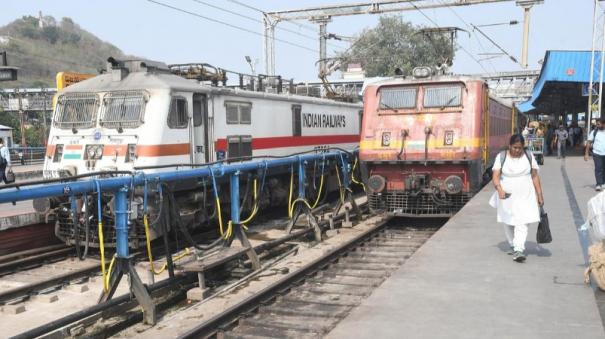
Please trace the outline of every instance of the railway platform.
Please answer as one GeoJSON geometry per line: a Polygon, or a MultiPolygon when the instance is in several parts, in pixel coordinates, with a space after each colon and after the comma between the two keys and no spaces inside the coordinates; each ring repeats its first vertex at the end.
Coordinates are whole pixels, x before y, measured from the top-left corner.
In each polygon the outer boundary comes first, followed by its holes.
{"type": "MultiPolygon", "coordinates": [[[[8,203],[0,204],[0,231],[16,227],[20,227],[38,223],[40,222],[40,216],[35,213],[31,201],[22,201],[15,204],[8,203]]],[[[11,168],[15,174],[16,182],[22,182],[34,180],[42,178],[42,172],[43,164],[36,164],[32,165],[15,165],[11,168]]]]}
{"type": "MultiPolygon", "coordinates": [[[[26,246],[43,246],[55,244],[59,241],[54,235],[54,227],[45,223],[45,217],[35,212],[31,199],[28,201],[19,201],[14,204],[8,203],[0,204],[0,256],[9,253],[29,248],[26,246]]],[[[42,178],[42,173],[43,163],[27,165],[14,164],[12,168],[16,178],[16,182],[23,182],[40,179],[42,178]]]]}
{"type": "Polygon", "coordinates": [[[501,225],[496,223],[495,211],[487,204],[493,190],[492,185],[488,185],[430,239],[402,266],[333,329],[328,338],[517,338],[604,338],[605,334],[599,308],[603,306],[601,292],[596,292],[583,282],[584,262],[583,252],[576,228],[583,223],[588,199],[594,195],[593,163],[576,156],[561,160],[551,157],[547,158],[540,171],[545,197],[545,208],[549,215],[553,240],[551,244],[537,245],[535,241],[536,226],[530,227],[527,249],[527,261],[521,264],[513,261],[507,253],[508,248],[501,225]]]}

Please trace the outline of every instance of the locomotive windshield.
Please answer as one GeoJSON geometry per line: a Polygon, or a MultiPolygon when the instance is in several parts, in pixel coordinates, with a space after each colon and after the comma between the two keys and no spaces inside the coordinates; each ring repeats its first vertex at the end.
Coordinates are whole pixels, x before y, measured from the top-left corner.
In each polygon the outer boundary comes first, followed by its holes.
{"type": "Polygon", "coordinates": [[[67,93],[58,97],[55,115],[54,124],[55,127],[63,129],[82,128],[91,128],[95,126],[98,108],[100,103],[98,95],[93,93],[67,93]]]}
{"type": "Polygon", "coordinates": [[[394,88],[384,88],[380,90],[380,109],[408,109],[415,108],[416,106],[417,88],[405,87],[396,87],[394,88]]]}
{"type": "Polygon", "coordinates": [[[101,105],[100,95],[95,93],[66,93],[58,97],[54,121],[54,126],[61,129],[71,129],[92,128],[96,127],[97,115],[100,107],[100,114],[99,125],[108,128],[136,128],[142,124],[148,95],[145,91],[117,91],[106,93],[103,97],[101,105]]]}
{"type": "Polygon", "coordinates": [[[106,94],[103,101],[103,105],[100,117],[100,125],[107,128],[136,128],[142,123],[147,99],[147,94],[143,91],[115,91],[106,94]]]}
{"type": "Polygon", "coordinates": [[[461,105],[462,86],[458,85],[452,86],[426,87],[424,89],[424,100],[423,105],[425,108],[444,107],[456,107],[461,105]]]}

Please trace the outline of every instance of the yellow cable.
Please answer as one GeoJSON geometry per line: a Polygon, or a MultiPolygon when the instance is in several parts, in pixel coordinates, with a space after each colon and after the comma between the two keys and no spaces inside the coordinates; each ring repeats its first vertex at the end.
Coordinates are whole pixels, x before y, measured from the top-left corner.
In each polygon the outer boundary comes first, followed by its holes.
{"type": "Polygon", "coordinates": [[[99,244],[101,259],[101,268],[103,283],[103,287],[105,292],[107,292],[109,288],[108,284],[105,283],[106,279],[105,255],[104,250],[103,224],[101,220],[98,223],[98,230],[99,244]]]}
{"type": "Polygon", "coordinates": [[[145,234],[146,236],[146,244],[149,262],[150,264],[150,271],[154,273],[155,275],[159,275],[160,274],[166,269],[167,265],[164,265],[158,272],[155,268],[151,249],[151,242],[149,232],[148,218],[147,214],[144,214],[143,218],[145,234]]]}
{"type": "Polygon", "coordinates": [[[324,174],[322,174],[320,180],[320,184],[317,197],[314,203],[311,208],[312,209],[314,209],[317,205],[320,199],[322,191],[324,179],[324,174]]]}
{"type": "Polygon", "coordinates": [[[292,215],[294,207],[297,202],[301,202],[308,206],[310,210],[311,209],[312,209],[310,205],[306,199],[302,198],[298,198],[296,199],[295,199],[289,209],[289,214],[292,215]]]}
{"type": "Polygon", "coordinates": [[[366,192],[366,188],[364,183],[360,182],[355,179],[355,171],[358,161],[358,157],[356,157],[355,160],[352,170],[351,175],[352,181],[356,184],[362,186],[362,187],[366,192]]]}
{"type": "Polygon", "coordinates": [[[290,219],[292,217],[291,210],[292,201],[293,189],[294,173],[292,167],[291,169],[290,188],[289,192],[288,205],[288,210],[289,214],[288,215],[290,219]]]}
{"type": "Polygon", "coordinates": [[[253,191],[254,206],[252,211],[249,217],[240,223],[241,224],[249,223],[254,217],[256,214],[258,210],[257,191],[257,179],[255,178],[253,182],[253,187],[254,193],[253,191]]]}
{"type": "Polygon", "coordinates": [[[223,236],[224,234],[222,218],[220,205],[220,201],[218,195],[216,198],[217,214],[219,222],[219,227],[220,235],[223,236]]]}
{"type": "Polygon", "coordinates": [[[109,286],[111,275],[112,270],[116,259],[116,255],[114,254],[110,263],[107,273],[107,275],[103,277],[103,281],[105,290],[106,292],[109,290],[109,286]]]}
{"type": "MultiPolygon", "coordinates": [[[[143,217],[146,239],[148,257],[150,264],[150,269],[155,275],[159,275],[167,269],[167,263],[164,263],[159,270],[156,270],[154,263],[152,254],[151,249],[151,243],[149,233],[148,217],[145,213],[143,217]]],[[[182,254],[177,255],[172,259],[175,261],[179,260],[191,253],[191,251],[187,247],[182,254]]]]}
{"type": "MultiPolygon", "coordinates": [[[[189,249],[190,248],[185,248],[184,252],[174,257],[173,258],[174,261],[177,261],[192,253],[189,249]]],[[[163,266],[162,270],[163,270],[167,267],[167,263],[166,262],[163,266]]]]}

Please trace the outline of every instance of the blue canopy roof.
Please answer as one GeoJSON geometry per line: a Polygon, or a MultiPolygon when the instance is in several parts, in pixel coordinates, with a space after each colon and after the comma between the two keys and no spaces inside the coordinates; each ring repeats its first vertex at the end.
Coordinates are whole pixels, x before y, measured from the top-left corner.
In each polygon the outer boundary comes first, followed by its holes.
{"type": "MultiPolygon", "coordinates": [[[[590,83],[590,64],[592,56],[591,51],[547,51],[544,60],[542,69],[539,77],[534,87],[531,98],[527,101],[517,105],[517,109],[524,113],[532,110],[536,108],[534,104],[539,97],[547,82],[565,82],[590,83]]],[[[596,70],[593,75],[593,82],[598,82],[598,71],[600,64],[600,53],[595,53],[594,65],[596,70]]]]}

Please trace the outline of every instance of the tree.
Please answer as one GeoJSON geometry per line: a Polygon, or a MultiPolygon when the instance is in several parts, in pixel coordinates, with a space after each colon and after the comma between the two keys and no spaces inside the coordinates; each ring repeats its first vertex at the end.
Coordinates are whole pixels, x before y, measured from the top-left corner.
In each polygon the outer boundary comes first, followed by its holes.
{"type": "Polygon", "coordinates": [[[20,131],[20,122],[19,118],[12,114],[8,112],[0,110],[0,125],[1,125],[7,126],[13,128],[13,140],[20,140],[21,136],[20,131]]]}
{"type": "Polygon", "coordinates": [[[42,37],[52,44],[55,44],[57,40],[58,40],[60,36],[60,32],[58,28],[54,26],[47,26],[42,29],[42,37]]]}
{"type": "Polygon", "coordinates": [[[368,77],[379,76],[390,76],[395,74],[395,70],[399,68],[405,74],[411,74],[412,68],[420,66],[437,66],[446,63],[450,64],[454,54],[449,34],[440,33],[436,34],[426,34],[421,32],[422,27],[413,25],[408,22],[404,22],[399,16],[382,16],[375,28],[367,29],[360,34],[353,44],[351,49],[339,56],[344,60],[343,64],[352,63],[361,63],[368,77]]]}

